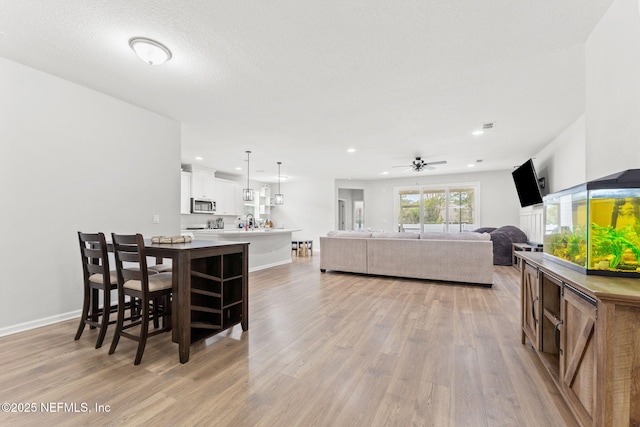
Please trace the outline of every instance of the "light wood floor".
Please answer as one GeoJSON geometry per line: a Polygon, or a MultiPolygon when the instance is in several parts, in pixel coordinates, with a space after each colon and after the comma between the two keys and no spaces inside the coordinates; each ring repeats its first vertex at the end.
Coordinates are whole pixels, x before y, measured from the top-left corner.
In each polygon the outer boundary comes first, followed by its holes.
{"type": "Polygon", "coordinates": [[[94,349],[97,331],[86,329],[80,341],[73,341],[77,323],[70,321],[0,338],[0,402],[37,403],[38,413],[0,413],[0,425],[81,425],[85,424],[104,425],[339,426],[570,426],[577,425],[529,345],[523,346],[520,340],[518,271],[511,267],[495,267],[493,289],[410,280],[319,272],[319,256],[295,259],[294,263],[250,274],[250,331],[242,333],[240,326],[192,347],[190,362],[180,365],[176,346],[165,333],[149,339],[141,365],[133,366],[136,342],[122,338],[114,356],[107,355],[112,334],[110,330],[101,349],[94,349]],[[79,412],[85,403],[90,412],[41,413],[41,403],[75,403],[79,412]],[[109,405],[109,412],[95,412],[95,405],[109,405]]]}

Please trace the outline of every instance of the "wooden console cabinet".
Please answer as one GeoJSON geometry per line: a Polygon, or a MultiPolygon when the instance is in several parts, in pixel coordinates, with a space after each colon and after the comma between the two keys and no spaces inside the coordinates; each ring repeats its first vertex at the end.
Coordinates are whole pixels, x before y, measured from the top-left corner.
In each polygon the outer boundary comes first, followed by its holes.
{"type": "Polygon", "coordinates": [[[522,307],[521,320],[523,345],[528,339],[580,424],[584,426],[640,426],[640,279],[632,279],[585,275],[544,258],[542,253],[518,252],[522,266],[521,273],[522,307]]]}

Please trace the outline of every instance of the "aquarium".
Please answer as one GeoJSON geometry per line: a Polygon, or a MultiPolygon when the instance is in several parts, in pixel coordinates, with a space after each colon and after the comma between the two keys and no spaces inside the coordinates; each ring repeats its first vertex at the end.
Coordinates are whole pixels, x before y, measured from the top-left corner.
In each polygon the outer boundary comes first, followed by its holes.
{"type": "Polygon", "coordinates": [[[544,256],[551,259],[588,274],[610,275],[628,277],[640,277],[640,169],[625,171],[576,186],[544,197],[544,256]]]}

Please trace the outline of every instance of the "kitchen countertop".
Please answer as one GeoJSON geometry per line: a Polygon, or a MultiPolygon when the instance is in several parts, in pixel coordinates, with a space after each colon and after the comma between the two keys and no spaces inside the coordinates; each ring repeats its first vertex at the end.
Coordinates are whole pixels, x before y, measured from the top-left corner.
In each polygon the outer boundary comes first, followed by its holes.
{"type": "Polygon", "coordinates": [[[218,234],[238,236],[257,236],[290,233],[297,231],[300,231],[300,229],[291,229],[273,228],[269,229],[265,228],[260,228],[256,229],[249,229],[247,232],[243,229],[205,229],[185,230],[181,230],[182,233],[205,234],[218,234]]]}

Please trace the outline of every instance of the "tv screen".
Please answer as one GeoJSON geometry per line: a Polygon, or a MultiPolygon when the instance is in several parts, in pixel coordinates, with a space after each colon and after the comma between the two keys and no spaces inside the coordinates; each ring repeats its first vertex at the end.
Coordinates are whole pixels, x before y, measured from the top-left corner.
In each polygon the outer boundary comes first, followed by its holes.
{"type": "Polygon", "coordinates": [[[532,160],[530,159],[511,173],[513,177],[518,196],[520,201],[521,207],[525,207],[542,203],[542,197],[536,172],[532,160]]]}

